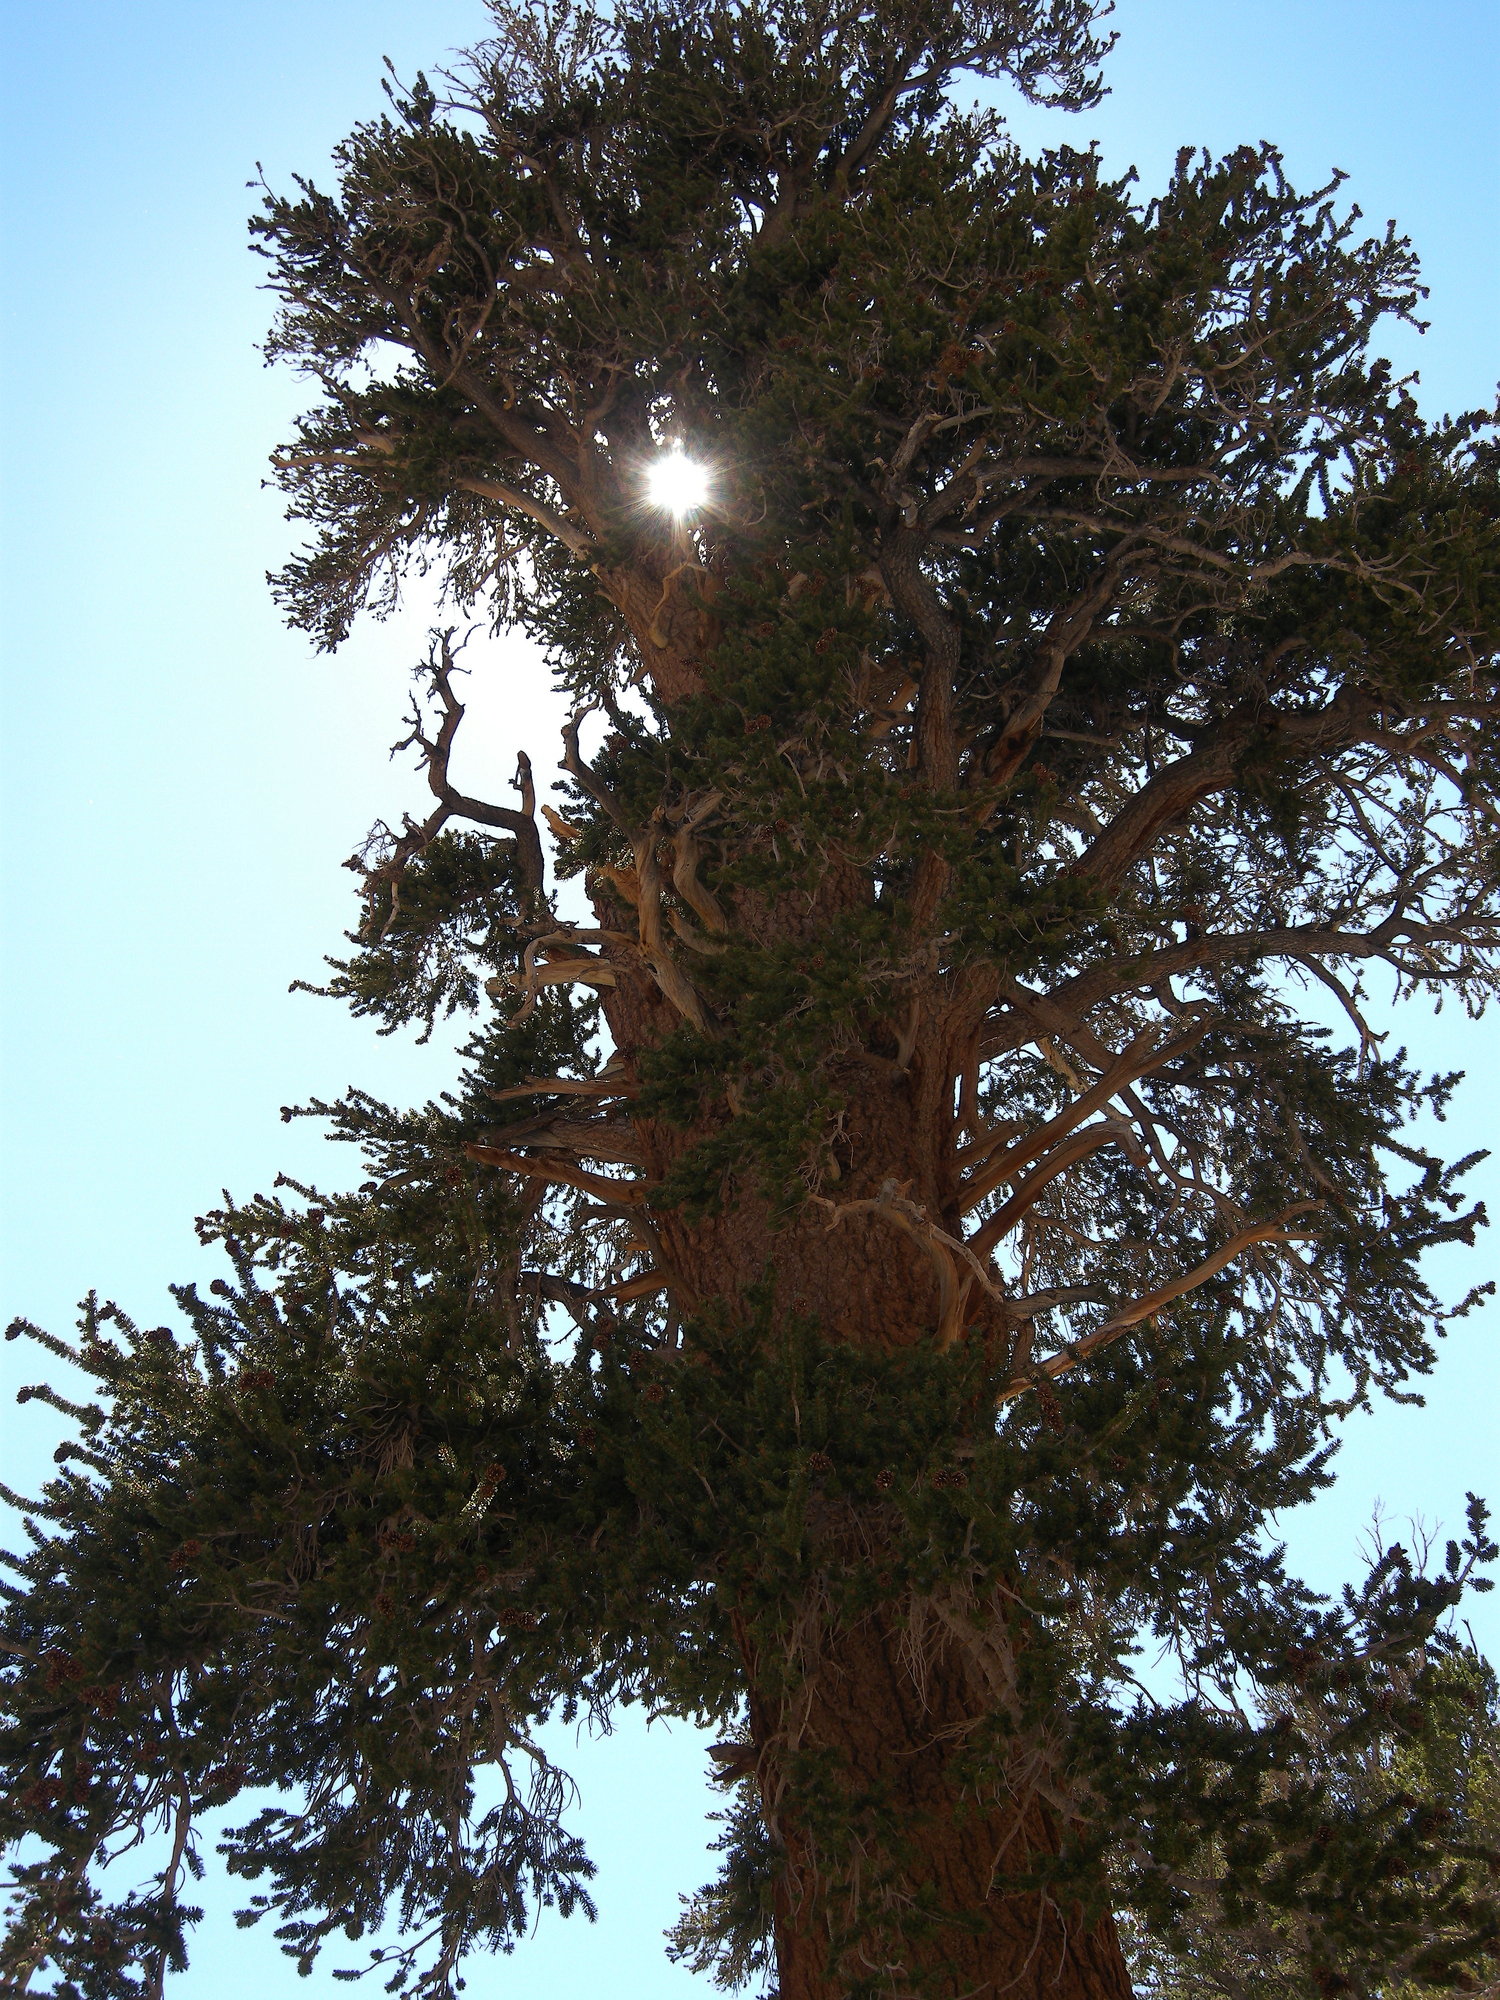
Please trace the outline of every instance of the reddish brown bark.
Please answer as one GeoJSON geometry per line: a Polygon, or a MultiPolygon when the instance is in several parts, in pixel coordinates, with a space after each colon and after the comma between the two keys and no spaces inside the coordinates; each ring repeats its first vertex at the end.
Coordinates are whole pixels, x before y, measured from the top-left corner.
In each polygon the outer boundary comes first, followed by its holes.
{"type": "MultiPolygon", "coordinates": [[[[777,1312],[817,1315],[831,1336],[886,1351],[931,1342],[942,1334],[944,1257],[923,1225],[951,1236],[961,1234],[952,1079],[959,1066],[954,1022],[942,1018],[933,995],[914,984],[901,1021],[872,1031],[871,1046],[842,1053],[828,1076],[843,1103],[840,1128],[830,1143],[816,1199],[791,1217],[776,1214],[753,1186],[740,1182],[720,1212],[689,1218],[675,1208],[654,1209],[648,1195],[639,1209],[653,1263],[669,1277],[673,1300],[684,1313],[746,1296],[770,1280],[777,1312]],[[902,1051],[899,1031],[910,1022],[911,1047],[902,1051]]],[[[677,1024],[666,1004],[635,967],[625,966],[605,1005],[615,1046],[631,1059],[677,1024]]],[[[632,1121],[648,1190],[689,1149],[734,1114],[727,1101],[689,1133],[636,1114],[632,1121]]],[[[990,1332],[993,1317],[970,1265],[959,1265],[964,1326],[990,1332]]]]}
{"type": "Polygon", "coordinates": [[[1049,1806],[1022,1782],[977,1793],[957,1769],[985,1699],[963,1657],[951,1643],[925,1648],[921,1686],[911,1672],[908,1649],[891,1622],[871,1619],[842,1637],[795,1698],[751,1703],[766,1814],[786,1857],[776,1896],[776,1938],[780,2000],[849,2000],[850,1993],[943,2000],[1128,2000],[1133,1991],[1111,1916],[1085,1917],[1067,1892],[1018,1887],[1013,1879],[1060,1850],[1059,1826],[1049,1806]],[[782,1771],[789,1754],[823,1752],[852,1827],[870,1829],[855,1860],[809,1835],[782,1794],[782,1771]],[[896,1852],[882,1858],[877,1823],[892,1829],[896,1852]]]}

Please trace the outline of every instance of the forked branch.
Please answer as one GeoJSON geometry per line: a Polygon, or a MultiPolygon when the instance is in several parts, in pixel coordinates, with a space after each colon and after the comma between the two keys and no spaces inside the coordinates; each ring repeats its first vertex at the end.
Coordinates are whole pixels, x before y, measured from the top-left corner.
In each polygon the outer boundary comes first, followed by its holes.
{"type": "MultiPolygon", "coordinates": [[[[516,862],[526,898],[534,908],[542,904],[545,876],[543,851],[535,820],[536,802],[530,760],[524,752],[518,754],[516,785],[522,799],[520,810],[494,805],[460,792],[448,776],[451,752],[465,709],[453,689],[457,650],[451,629],[433,635],[433,648],[419,673],[427,674],[441,713],[436,735],[427,735],[419,701],[414,701],[408,734],[393,747],[397,751],[416,746],[423,760],[429,787],[438,804],[422,823],[406,817],[402,832],[376,867],[363,871],[367,896],[384,886],[390,891],[390,908],[384,927],[388,931],[399,910],[399,884],[409,862],[422,853],[451,819],[462,819],[508,832],[514,838],[516,862]]],[[[363,867],[357,859],[349,865],[363,867]]]]}
{"type": "Polygon", "coordinates": [[[962,1332],[965,1301],[975,1281],[1001,1305],[1004,1299],[971,1246],[935,1225],[920,1205],[911,1200],[905,1188],[887,1180],[875,1197],[836,1203],[824,1197],[815,1197],[815,1204],[829,1210],[829,1231],[858,1213],[879,1216],[893,1224],[923,1249],[933,1266],[939,1287],[939,1312],[935,1340],[939,1351],[947,1351],[962,1332]]]}

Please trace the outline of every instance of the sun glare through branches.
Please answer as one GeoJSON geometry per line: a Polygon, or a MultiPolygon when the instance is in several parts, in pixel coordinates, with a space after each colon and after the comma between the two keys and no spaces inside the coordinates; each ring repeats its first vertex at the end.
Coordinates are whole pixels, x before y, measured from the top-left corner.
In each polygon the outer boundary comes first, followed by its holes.
{"type": "Polygon", "coordinates": [[[646,476],[648,498],[653,505],[681,518],[701,508],[708,497],[709,479],[706,467],[687,457],[678,445],[652,465],[646,476]]]}

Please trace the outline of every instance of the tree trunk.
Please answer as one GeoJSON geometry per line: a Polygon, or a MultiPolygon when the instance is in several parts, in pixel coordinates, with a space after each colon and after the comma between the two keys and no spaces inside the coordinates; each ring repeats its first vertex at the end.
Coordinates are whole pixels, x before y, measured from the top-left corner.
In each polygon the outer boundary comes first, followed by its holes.
{"type": "MultiPolygon", "coordinates": [[[[780,2000],[1132,2000],[1132,1986],[1103,1896],[1085,1914],[1077,1872],[1049,1889],[1024,1880],[1062,1849],[1061,1823],[1041,1792],[1049,1774],[1045,1744],[1023,1742],[1003,1776],[971,1770],[976,1739],[1006,1702],[995,1676],[958,1637],[965,1618],[943,1627],[929,1608],[887,1606],[850,1627],[813,1604],[791,1606],[773,1642],[741,1628],[755,1772],[768,1828],[783,1859],[774,1897],[780,2000]]],[[[748,1175],[709,1216],[642,1203],[639,1235],[683,1317],[769,1293],[772,1313],[816,1317],[826,1338],[879,1354],[994,1340],[1003,1354],[1018,1336],[974,1266],[953,1253],[963,1229],[957,1152],[964,1117],[954,1086],[972,1064],[988,990],[908,979],[898,1017],[869,1023],[867,1045],[829,1058],[843,1101],[839,1131],[813,1200],[792,1216],[776,1215],[748,1175]]],[[[797,943],[818,954],[833,916],[868,905],[868,886],[828,872],[817,897],[742,905],[737,918],[772,944],[797,943]]],[[[676,1026],[671,1008],[637,967],[623,963],[604,1003],[616,1047],[632,1067],[676,1026]]],[[[633,1124],[648,1189],[734,1110],[729,1095],[690,1133],[637,1112],[633,1124]]],[[[836,1571],[883,1536],[878,1522],[853,1523],[836,1510],[807,1524],[836,1571]]],[[[601,896],[595,905],[605,929],[629,920],[601,896]]]]}
{"type": "Polygon", "coordinates": [[[973,1670],[951,1637],[924,1644],[883,1616],[840,1634],[801,1686],[773,1701],[752,1693],[751,1718],[765,1813],[784,1859],[775,1898],[779,2000],[1024,2000],[1130,2000],[1133,1991],[1111,1915],[1081,1912],[1074,1888],[1022,1886],[1015,1880],[1060,1851],[1057,1817],[1024,1776],[1025,1746],[1019,1748],[1010,1785],[973,1788],[957,1767],[986,1707],[973,1670]],[[781,1807],[780,1793],[791,1759],[820,1773],[819,1798],[846,1836],[812,1827],[781,1807]]]}

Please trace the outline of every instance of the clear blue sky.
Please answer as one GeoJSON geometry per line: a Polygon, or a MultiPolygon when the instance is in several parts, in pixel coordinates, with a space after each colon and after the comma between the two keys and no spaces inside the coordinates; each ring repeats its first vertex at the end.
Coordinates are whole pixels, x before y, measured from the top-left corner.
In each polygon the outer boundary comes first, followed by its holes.
{"type": "MultiPolygon", "coordinates": [[[[378,102],[382,56],[407,74],[483,32],[476,0],[132,0],[33,0],[5,17],[4,146],[4,1081],[3,1308],[65,1328],[90,1283],[156,1317],[168,1282],[198,1269],[190,1222],[226,1182],[242,1193],[319,1161],[310,1129],[280,1125],[278,1106],[355,1080],[398,1097],[443,1087],[442,1053],[376,1040],[325,1004],[286,995],[350,921],[350,879],[337,865],[374,816],[413,799],[412,780],[385,764],[423,620],[364,630],[331,662],[279,629],[261,580],[288,540],[261,471],[298,401],[297,384],[264,371],[253,348],[268,311],[242,228],[257,160],[274,183],[323,168],[330,145],[378,102]]],[[[1490,401],[1500,371],[1496,105],[1500,100],[1500,12],[1487,0],[1120,0],[1111,99],[1079,120],[1022,112],[1023,141],[1101,139],[1108,162],[1158,184],[1178,146],[1276,139],[1303,182],[1340,167],[1373,226],[1394,215],[1422,249],[1432,291],[1429,335],[1395,344],[1432,411],[1490,401]]],[[[607,1992],[615,2000],[690,1991],[657,1946],[679,1890],[703,1880],[701,1754],[689,1735],[633,1730],[585,1754],[583,1823],[602,1863],[600,1925],[550,1925],[514,1959],[472,1970],[473,1996],[607,1992]]],[[[1317,1580],[1335,1582],[1377,1495],[1393,1514],[1454,1522],[1467,1486],[1500,1492],[1495,1468],[1494,1310],[1457,1333],[1423,1411],[1394,1411],[1354,1425],[1337,1492],[1286,1531],[1317,1580]]],[[[476,705],[471,782],[510,771],[518,741],[544,757],[556,724],[522,647],[495,648],[476,705]]],[[[265,1936],[235,1932],[217,1894],[182,2000],[344,1992],[323,1974],[301,1983],[265,1936]]],[[[1412,1015],[1397,1030],[1426,1061],[1470,1071],[1449,1143],[1488,1144],[1500,1064],[1500,1027],[1412,1015]]],[[[40,1478],[53,1438],[40,1405],[19,1411],[0,1403],[6,1479],[40,1478]]],[[[1500,1270],[1500,1233],[1443,1269],[1449,1289],[1500,1270]]],[[[36,1365],[10,1348],[7,1380],[30,1379],[36,1365]]],[[[1500,1209],[1500,1172],[1485,1170],[1492,1208],[1500,1209]]]]}

